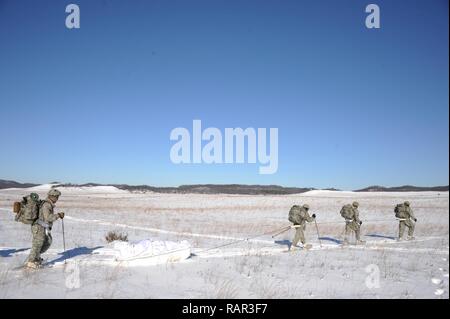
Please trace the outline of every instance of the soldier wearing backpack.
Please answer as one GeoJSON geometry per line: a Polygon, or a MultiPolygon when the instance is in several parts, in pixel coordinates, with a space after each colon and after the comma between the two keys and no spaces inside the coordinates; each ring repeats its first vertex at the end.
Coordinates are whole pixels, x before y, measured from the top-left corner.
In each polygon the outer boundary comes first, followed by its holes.
{"type": "Polygon", "coordinates": [[[345,218],[346,225],[345,228],[345,233],[344,244],[348,244],[348,237],[351,232],[355,232],[356,243],[365,243],[360,237],[360,228],[363,222],[359,218],[359,210],[358,212],[359,203],[355,201],[351,205],[349,204],[343,206],[340,213],[343,218],[345,218]]]}
{"type": "Polygon", "coordinates": [[[51,231],[53,222],[60,218],[64,218],[64,213],[54,214],[54,210],[55,204],[58,200],[61,192],[56,189],[51,189],[48,193],[47,199],[40,202],[38,217],[32,224],[31,229],[33,238],[31,251],[26,263],[25,267],[36,269],[40,267],[42,262],[41,254],[48,250],[51,245],[52,241],[51,231]]]}
{"type": "Polygon", "coordinates": [[[408,236],[407,240],[413,240],[414,238],[413,236],[415,228],[415,222],[417,222],[417,218],[414,215],[412,210],[410,206],[410,201],[406,201],[402,204],[397,204],[394,210],[396,218],[399,220],[399,230],[398,241],[401,241],[406,227],[408,230],[408,236]]]}
{"type": "Polygon", "coordinates": [[[288,220],[294,224],[294,225],[290,227],[297,229],[296,230],[295,236],[289,249],[297,248],[303,248],[297,245],[300,240],[303,246],[304,245],[307,249],[308,245],[305,246],[305,239],[304,232],[306,228],[306,222],[313,222],[317,216],[315,214],[309,215],[309,205],[305,204],[303,206],[295,205],[290,209],[288,220]]]}

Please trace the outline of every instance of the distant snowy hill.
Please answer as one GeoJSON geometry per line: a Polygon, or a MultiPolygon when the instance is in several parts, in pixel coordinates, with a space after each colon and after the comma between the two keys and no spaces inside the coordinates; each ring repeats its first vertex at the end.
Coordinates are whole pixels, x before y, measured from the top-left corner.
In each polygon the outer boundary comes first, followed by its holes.
{"type": "Polygon", "coordinates": [[[312,188],[283,187],[276,185],[252,185],[230,184],[221,184],[223,185],[211,184],[185,185],[177,187],[157,187],[146,185],[135,185],[119,184],[105,185],[93,183],[89,183],[85,184],[62,184],[58,187],[79,187],[83,188],[88,187],[100,187],[111,186],[120,190],[124,190],[132,192],[141,193],[151,192],[160,193],[189,194],[234,194],[257,195],[263,194],[272,195],[283,195],[303,193],[314,189],[312,188]]]}
{"type": "Polygon", "coordinates": [[[5,180],[0,179],[0,189],[15,188],[27,188],[35,186],[39,185],[38,184],[26,183],[20,183],[15,181],[5,180]]]}
{"type": "Polygon", "coordinates": [[[449,191],[449,185],[445,186],[425,187],[420,187],[408,185],[403,185],[405,186],[394,187],[372,186],[358,190],[354,190],[357,192],[410,192],[431,191],[449,191]]]}
{"type": "MultiPolygon", "coordinates": [[[[110,184],[86,183],[87,184],[53,183],[45,184],[41,185],[29,183],[19,183],[14,181],[0,180],[0,189],[17,188],[29,188],[36,191],[44,191],[48,190],[52,187],[58,187],[83,192],[91,191],[96,192],[115,193],[119,192],[146,193],[152,193],[193,194],[230,194],[253,195],[281,195],[298,194],[313,191],[318,189],[312,188],[284,187],[277,185],[253,185],[231,184],[208,184],[182,185],[178,187],[159,187],[144,185],[110,184]]],[[[449,191],[449,186],[421,187],[407,185],[396,187],[372,186],[354,191],[356,192],[400,192],[449,191]]],[[[329,188],[324,191],[341,192],[340,190],[333,188],[329,188]]]]}

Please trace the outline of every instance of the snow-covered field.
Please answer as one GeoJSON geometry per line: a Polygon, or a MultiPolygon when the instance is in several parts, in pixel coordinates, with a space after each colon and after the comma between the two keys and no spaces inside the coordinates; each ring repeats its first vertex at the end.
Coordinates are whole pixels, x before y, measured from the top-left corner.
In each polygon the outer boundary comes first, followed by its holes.
{"type": "Polygon", "coordinates": [[[0,298],[344,298],[449,298],[449,192],[391,193],[364,193],[321,191],[313,191],[298,195],[268,196],[221,195],[135,194],[111,187],[59,188],[63,193],[57,205],[57,212],[63,211],[67,214],[64,220],[66,248],[64,253],[61,221],[56,222],[52,231],[53,245],[43,256],[51,266],[37,271],[14,270],[26,259],[31,243],[30,227],[13,221],[12,203],[34,190],[44,197],[50,185],[43,185],[35,188],[0,190],[0,298]],[[314,223],[307,226],[306,240],[314,246],[311,250],[286,253],[287,245],[294,235],[292,229],[272,239],[270,232],[289,225],[287,217],[291,205],[309,203],[312,213],[316,213],[321,240],[320,246],[314,223]],[[359,200],[363,235],[366,245],[342,247],[340,243],[344,225],[339,213],[341,205],[359,200]],[[126,232],[131,242],[139,241],[152,249],[159,249],[155,257],[146,253],[130,261],[116,258],[119,246],[107,245],[104,235],[111,230],[126,232]],[[394,217],[393,208],[395,204],[409,199],[418,219],[414,242],[397,242],[398,223],[394,217]],[[164,258],[164,246],[172,256],[171,247],[190,248],[191,257],[164,258]]]}

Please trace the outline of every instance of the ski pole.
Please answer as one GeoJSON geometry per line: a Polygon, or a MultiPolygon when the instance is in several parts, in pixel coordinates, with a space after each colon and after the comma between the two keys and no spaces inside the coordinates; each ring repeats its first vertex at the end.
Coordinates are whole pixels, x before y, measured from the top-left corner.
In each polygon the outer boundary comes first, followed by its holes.
{"type": "Polygon", "coordinates": [[[318,226],[315,218],[314,217],[315,225],[316,229],[319,242],[321,249],[322,247],[319,231],[318,226]]]}
{"type": "MultiPolygon", "coordinates": [[[[63,248],[65,254],[66,249],[65,242],[65,238],[64,223],[64,219],[61,219],[62,223],[62,227],[63,241],[63,248]]],[[[64,259],[64,263],[66,263],[66,259],[64,259]]]]}
{"type": "Polygon", "coordinates": [[[276,233],[277,234],[272,235],[272,239],[273,238],[281,234],[282,233],[286,232],[287,231],[292,227],[290,226],[288,226],[282,230],[281,231],[276,233]]]}

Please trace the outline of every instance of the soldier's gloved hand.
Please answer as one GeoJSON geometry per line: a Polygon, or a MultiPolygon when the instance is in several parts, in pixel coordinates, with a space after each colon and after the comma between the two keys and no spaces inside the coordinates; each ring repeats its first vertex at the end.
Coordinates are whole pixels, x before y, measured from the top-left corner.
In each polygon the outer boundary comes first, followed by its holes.
{"type": "Polygon", "coordinates": [[[362,225],[362,221],[360,221],[359,224],[362,225]]]}
{"type": "Polygon", "coordinates": [[[417,218],[414,218],[414,221],[417,222],[417,218]]]}
{"type": "Polygon", "coordinates": [[[59,218],[63,219],[65,215],[64,212],[59,212],[61,213],[58,213],[59,218]]]}
{"type": "Polygon", "coordinates": [[[314,218],[316,218],[316,214],[312,214],[312,218],[316,219],[314,218]]]}

